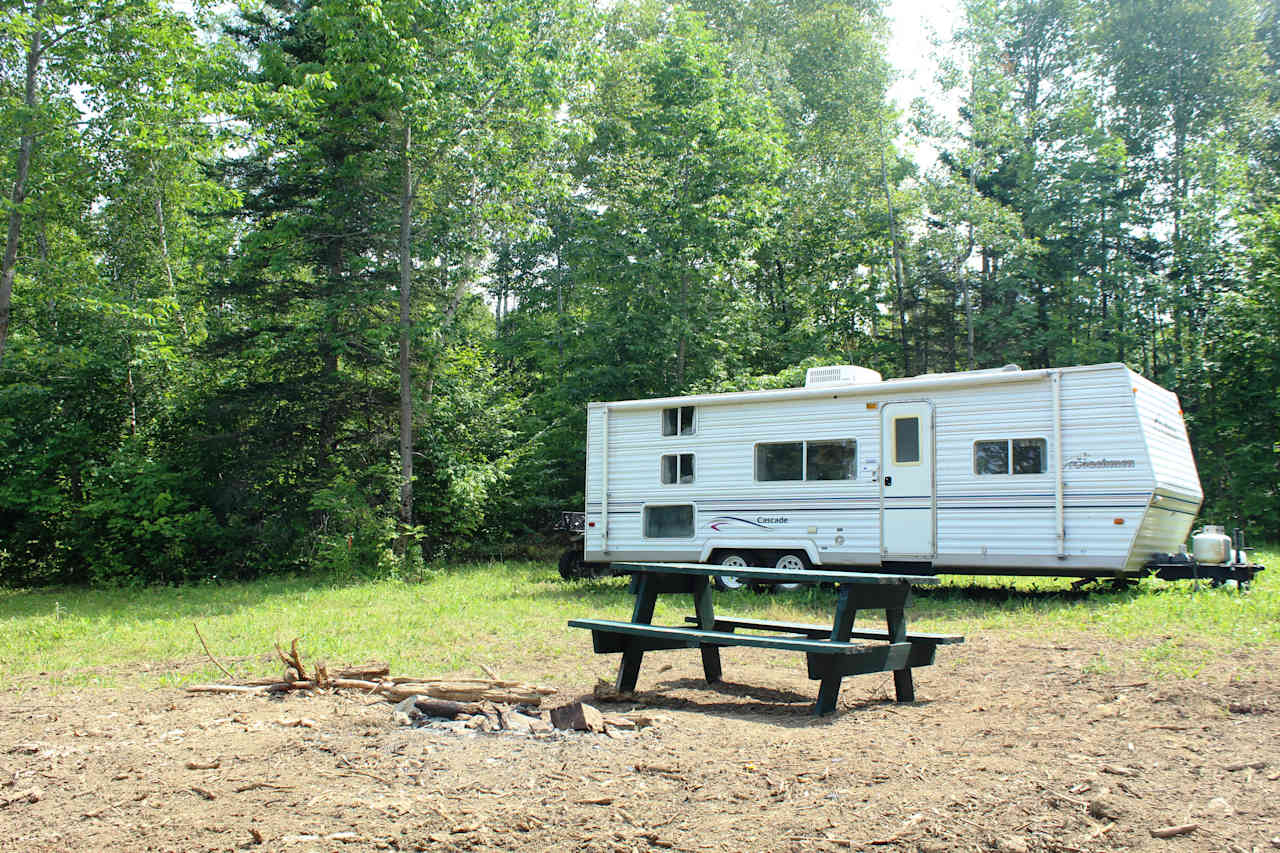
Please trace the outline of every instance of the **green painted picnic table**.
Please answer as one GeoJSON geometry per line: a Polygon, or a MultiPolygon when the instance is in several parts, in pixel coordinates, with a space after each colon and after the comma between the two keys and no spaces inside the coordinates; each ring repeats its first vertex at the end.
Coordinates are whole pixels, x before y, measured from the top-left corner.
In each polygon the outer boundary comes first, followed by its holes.
{"type": "Polygon", "coordinates": [[[711,577],[727,574],[724,566],[683,563],[618,562],[612,568],[632,575],[631,588],[635,600],[631,622],[594,619],[572,619],[568,626],[591,630],[596,654],[622,653],[616,687],[620,693],[635,689],[644,652],[680,648],[699,648],[706,680],[711,684],[721,679],[720,649],[729,645],[801,652],[806,654],[809,678],[821,682],[814,713],[822,715],[834,713],[842,679],[851,675],[893,671],[897,702],[915,701],[912,668],[933,664],[937,646],[964,642],[962,636],[907,632],[906,610],[912,601],[911,586],[939,583],[935,576],[733,566],[732,574],[742,580],[781,583],[833,583],[838,589],[831,625],[720,617],[714,615],[711,577]],[[690,594],[694,611],[683,626],[652,625],[655,604],[659,594],[690,594]],[[885,610],[887,631],[854,629],[854,619],[858,610],[885,610]],[[739,633],[739,629],[767,633],[739,633]]]}

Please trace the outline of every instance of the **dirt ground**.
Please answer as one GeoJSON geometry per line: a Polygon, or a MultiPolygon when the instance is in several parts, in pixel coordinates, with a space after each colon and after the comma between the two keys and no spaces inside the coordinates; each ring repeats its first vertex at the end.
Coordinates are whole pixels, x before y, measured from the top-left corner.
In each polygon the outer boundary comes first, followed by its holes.
{"type": "MultiPolygon", "coordinates": [[[[894,705],[888,674],[847,679],[838,715],[822,720],[808,715],[817,684],[806,680],[801,656],[731,648],[724,653],[726,683],[710,690],[701,680],[696,651],[656,653],[647,657],[636,702],[605,706],[606,711],[652,708],[667,718],[638,733],[565,735],[541,740],[507,734],[460,734],[395,726],[389,704],[351,695],[260,697],[189,695],[175,689],[53,691],[33,680],[0,693],[0,850],[469,850],[952,851],[1270,851],[1280,846],[1280,658],[1276,649],[1231,657],[1189,679],[1145,678],[1134,672],[1098,672],[1102,640],[1088,635],[1044,645],[993,632],[939,651],[937,666],[916,671],[918,703],[894,705]],[[1150,830],[1196,823],[1189,833],[1159,840],[1150,830]]],[[[617,657],[592,659],[587,642],[581,659],[569,663],[550,706],[589,694],[591,686],[569,671],[608,674],[617,657]]]]}

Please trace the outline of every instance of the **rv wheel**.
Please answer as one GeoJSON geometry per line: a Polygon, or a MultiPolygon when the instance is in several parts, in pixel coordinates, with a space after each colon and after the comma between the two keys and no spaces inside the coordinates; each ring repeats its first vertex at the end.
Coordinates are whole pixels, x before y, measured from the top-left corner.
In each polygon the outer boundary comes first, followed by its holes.
{"type": "MultiPolygon", "coordinates": [[[[806,571],[810,569],[810,565],[806,555],[800,552],[787,552],[780,555],[775,564],[775,568],[790,571],[806,571]]],[[[797,583],[780,583],[774,585],[774,589],[780,591],[788,591],[800,588],[803,584],[797,583]]]]}
{"type": "Polygon", "coordinates": [[[576,548],[571,547],[561,554],[558,566],[560,576],[566,580],[582,578],[587,576],[586,568],[583,563],[583,554],[580,546],[576,548]]]}
{"type": "MultiPolygon", "coordinates": [[[[719,575],[712,578],[715,589],[723,591],[744,589],[748,586],[747,582],[737,577],[729,575],[719,575]]],[[[728,552],[721,555],[717,562],[723,566],[747,567],[753,565],[746,554],[737,552],[728,552]]]]}

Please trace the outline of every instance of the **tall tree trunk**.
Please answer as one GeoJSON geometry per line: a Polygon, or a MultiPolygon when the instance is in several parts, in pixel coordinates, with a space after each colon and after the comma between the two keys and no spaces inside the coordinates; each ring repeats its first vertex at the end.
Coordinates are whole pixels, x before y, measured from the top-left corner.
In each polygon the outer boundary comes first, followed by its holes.
{"type": "Polygon", "coordinates": [[[564,281],[565,275],[563,259],[564,253],[564,246],[566,237],[562,234],[558,241],[556,251],[556,307],[557,315],[556,320],[557,330],[556,334],[559,363],[563,369],[565,365],[565,339],[566,335],[564,281]]]}
{"type": "Polygon", "coordinates": [[[400,534],[396,546],[398,554],[407,561],[410,553],[408,547],[413,521],[413,416],[410,351],[412,259],[411,255],[412,217],[411,129],[406,118],[403,130],[401,153],[402,176],[400,206],[399,250],[399,445],[401,460],[401,475],[399,509],[400,534]]]}
{"type": "Polygon", "coordinates": [[[904,273],[897,232],[895,214],[887,172],[887,159],[883,143],[880,148],[882,186],[886,199],[890,232],[896,293],[896,305],[898,314],[903,375],[910,375],[910,354],[908,349],[904,301],[904,273]]]}
{"type": "Polygon", "coordinates": [[[964,268],[972,254],[975,243],[975,234],[973,204],[976,193],[977,152],[976,139],[973,148],[974,161],[970,163],[967,244],[962,261],[957,266],[957,272],[963,276],[964,288],[964,308],[966,321],[968,370],[976,369],[974,342],[974,319],[969,277],[964,268]]]}
{"type": "Polygon", "coordinates": [[[184,341],[190,337],[183,310],[178,302],[176,291],[176,285],[167,243],[167,233],[163,205],[163,196],[157,172],[156,164],[153,159],[151,166],[154,194],[154,211],[157,223],[158,233],[158,245],[168,284],[168,293],[177,314],[184,341]]]}
{"type": "MultiPolygon", "coordinates": [[[[976,369],[974,338],[974,320],[970,278],[965,271],[965,267],[972,254],[975,244],[974,205],[976,194],[976,174],[979,162],[977,139],[977,129],[971,124],[970,144],[971,158],[969,169],[967,216],[967,245],[962,257],[956,265],[956,273],[963,277],[963,302],[967,339],[967,365],[970,370],[976,369]]],[[[977,78],[971,75],[970,103],[977,103],[977,78]]]]}
{"type": "Polygon", "coordinates": [[[42,42],[43,32],[38,19],[44,5],[44,0],[38,0],[35,6],[36,27],[32,32],[30,45],[27,53],[24,89],[24,105],[27,111],[27,130],[20,139],[15,178],[11,194],[11,207],[3,259],[0,263],[0,367],[2,367],[9,330],[12,292],[16,271],[18,245],[21,234],[21,205],[25,197],[25,185],[30,166],[35,137],[30,125],[36,102],[37,78],[43,54],[42,42]]]}
{"type": "Polygon", "coordinates": [[[688,274],[686,270],[681,274],[678,307],[679,316],[678,320],[680,329],[676,357],[676,392],[683,391],[685,374],[687,342],[688,314],[687,298],[688,284],[688,274]]]}
{"type": "MultiPolygon", "coordinates": [[[[478,259],[464,255],[464,261],[459,265],[451,296],[444,308],[439,323],[432,336],[432,345],[421,376],[423,420],[427,423],[432,422],[434,405],[434,388],[437,369],[459,310],[468,293],[468,286],[474,279],[478,259]]],[[[448,285],[449,265],[442,262],[440,272],[441,291],[448,285]]],[[[430,554],[433,544],[425,538],[418,543],[423,554],[430,554]]],[[[479,223],[472,225],[472,238],[478,237],[479,223]]],[[[473,207],[478,204],[477,194],[474,190],[470,200],[473,207]]]]}
{"type": "MultiPolygon", "coordinates": [[[[137,394],[133,374],[133,363],[136,357],[136,335],[131,327],[129,338],[129,346],[127,370],[127,392],[129,403],[129,428],[131,436],[137,436],[137,394]]],[[[130,311],[136,310],[136,301],[137,293],[135,280],[131,276],[130,293],[130,311]]]]}

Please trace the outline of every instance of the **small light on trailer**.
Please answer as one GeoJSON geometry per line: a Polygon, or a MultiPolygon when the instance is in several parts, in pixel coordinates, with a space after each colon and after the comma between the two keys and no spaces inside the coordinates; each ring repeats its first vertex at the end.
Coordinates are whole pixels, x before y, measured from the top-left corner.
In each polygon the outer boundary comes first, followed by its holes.
{"type": "Polygon", "coordinates": [[[1122,518],[1117,517],[1113,519],[1113,524],[1118,525],[1123,525],[1126,521],[1122,518]]]}
{"type": "Polygon", "coordinates": [[[588,525],[590,527],[595,527],[597,523],[593,522],[589,522],[588,525]]]}
{"type": "Polygon", "coordinates": [[[878,403],[874,402],[867,402],[866,405],[866,409],[873,410],[878,408],[878,403]]]}

